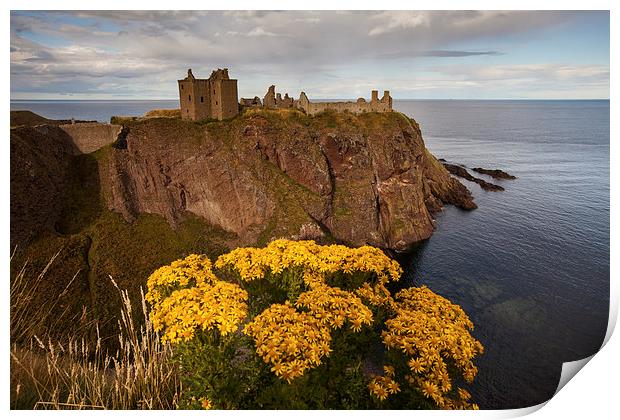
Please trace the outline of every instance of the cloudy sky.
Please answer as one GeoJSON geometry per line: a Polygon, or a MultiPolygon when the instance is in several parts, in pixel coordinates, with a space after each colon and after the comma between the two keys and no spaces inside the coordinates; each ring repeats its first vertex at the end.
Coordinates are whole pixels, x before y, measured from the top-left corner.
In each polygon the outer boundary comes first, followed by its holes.
{"type": "Polygon", "coordinates": [[[102,11],[57,12],[13,11],[11,15],[11,99],[176,99],[178,95],[176,80],[184,77],[189,66],[196,77],[208,77],[212,69],[228,66],[231,77],[238,79],[239,95],[244,97],[263,96],[269,84],[276,84],[278,91],[289,92],[296,97],[302,89],[312,98],[346,98],[369,97],[371,89],[390,90],[394,98],[567,98],[572,99],[609,98],[609,12],[555,11],[459,11],[281,12],[259,11],[208,12],[102,11]]]}

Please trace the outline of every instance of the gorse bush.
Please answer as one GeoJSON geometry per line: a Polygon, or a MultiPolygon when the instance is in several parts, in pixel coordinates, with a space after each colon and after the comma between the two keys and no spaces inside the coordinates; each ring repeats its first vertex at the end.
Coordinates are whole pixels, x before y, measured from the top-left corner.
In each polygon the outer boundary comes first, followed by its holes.
{"type": "Polygon", "coordinates": [[[470,335],[473,325],[461,308],[425,287],[405,288],[392,296],[387,285],[400,279],[402,269],[378,249],[368,246],[353,248],[338,245],[322,246],[310,241],[275,240],[263,248],[239,248],[219,257],[213,266],[206,256],[193,255],[156,270],[149,278],[146,299],[151,305],[150,316],[154,329],[161,332],[163,341],[172,343],[183,385],[182,408],[355,408],[439,408],[454,409],[477,408],[461,385],[473,381],[477,371],[472,359],[483,351],[482,345],[470,335]]]}

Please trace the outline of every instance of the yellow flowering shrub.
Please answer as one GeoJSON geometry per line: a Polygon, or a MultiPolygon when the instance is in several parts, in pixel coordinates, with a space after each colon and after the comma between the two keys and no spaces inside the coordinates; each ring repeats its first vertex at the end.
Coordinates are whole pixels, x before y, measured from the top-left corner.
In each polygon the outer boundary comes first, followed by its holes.
{"type": "Polygon", "coordinates": [[[193,339],[196,329],[207,331],[216,327],[222,336],[236,331],[247,314],[247,292],[234,284],[218,280],[212,271],[211,261],[206,257],[193,254],[184,259],[176,261],[155,271],[147,281],[148,291],[145,298],[152,306],[150,317],[155,331],[163,331],[162,340],[174,343],[193,339]]]}
{"type": "Polygon", "coordinates": [[[224,336],[237,330],[247,314],[247,292],[236,285],[221,281],[217,281],[210,285],[203,284],[191,288],[176,290],[156,305],[151,312],[151,320],[156,331],[164,331],[162,339],[175,343],[182,340],[186,341],[192,338],[197,328],[206,331],[216,328],[224,336]]]}
{"type": "Polygon", "coordinates": [[[156,330],[162,332],[162,339],[175,343],[187,380],[185,390],[197,406],[223,408],[343,408],[411,407],[476,408],[466,390],[453,386],[455,372],[471,383],[477,372],[472,359],[482,352],[482,345],[469,334],[473,325],[461,308],[424,287],[404,288],[393,296],[390,290],[403,273],[399,265],[378,249],[367,246],[352,248],[340,245],[321,246],[312,241],[293,241],[280,239],[262,248],[239,248],[219,257],[213,266],[205,256],[192,255],[155,271],[149,278],[147,299],[151,306],[150,316],[156,330]],[[384,375],[379,377],[366,370],[374,348],[382,343],[385,348],[384,359],[391,363],[383,367],[384,375]],[[375,399],[367,399],[368,391],[375,399]]]}
{"type": "Polygon", "coordinates": [[[229,267],[236,271],[242,279],[247,282],[263,278],[268,270],[272,274],[282,273],[285,269],[296,268],[301,268],[305,271],[317,273],[334,273],[339,272],[350,274],[355,272],[374,273],[380,282],[397,281],[400,277],[402,270],[397,262],[390,259],[379,249],[368,246],[356,248],[351,248],[341,245],[321,246],[312,241],[293,241],[281,239],[273,241],[264,248],[239,248],[219,257],[215,264],[217,268],[229,267]]]}
{"type": "Polygon", "coordinates": [[[366,282],[361,285],[362,286],[355,290],[355,293],[366,301],[371,305],[379,307],[384,307],[390,309],[394,309],[394,301],[389,291],[383,283],[378,283],[372,286],[366,282]]]}
{"type": "Polygon", "coordinates": [[[452,381],[448,369],[448,364],[456,368],[467,382],[472,382],[478,370],[471,360],[483,351],[482,345],[472,337],[469,331],[474,326],[462,309],[448,300],[434,293],[428,287],[424,287],[404,289],[396,294],[395,316],[385,322],[387,329],[382,332],[383,342],[388,349],[395,349],[406,355],[409,371],[405,378],[410,384],[418,388],[423,395],[433,400],[441,408],[463,408],[468,407],[464,392],[456,393],[456,398],[450,398],[454,393],[452,381]]]}
{"type": "Polygon", "coordinates": [[[212,263],[208,257],[193,254],[183,259],[172,262],[170,265],[164,266],[156,270],[148,279],[147,284],[148,291],[145,297],[148,303],[155,304],[161,301],[173,291],[182,288],[211,284],[217,280],[212,271],[212,263]]]}
{"type": "Polygon", "coordinates": [[[339,328],[343,325],[345,321],[348,321],[352,330],[356,332],[360,331],[363,324],[368,325],[372,324],[373,316],[372,311],[362,303],[361,299],[351,292],[346,291],[336,287],[331,287],[324,284],[319,284],[310,290],[301,294],[297,300],[296,306],[306,308],[313,317],[328,325],[333,328],[339,328]]]}
{"type": "Polygon", "coordinates": [[[330,352],[329,346],[331,338],[329,328],[318,319],[310,314],[303,312],[299,312],[288,303],[272,305],[245,327],[244,332],[255,339],[257,355],[262,357],[265,362],[272,365],[271,370],[278,376],[290,382],[294,378],[301,376],[309,369],[320,364],[322,357],[330,352]]]}
{"type": "Polygon", "coordinates": [[[369,382],[368,387],[372,395],[376,396],[380,401],[384,401],[389,395],[398,393],[400,391],[400,387],[398,383],[393,379],[395,373],[392,367],[388,367],[384,367],[386,372],[386,376],[376,376],[369,382]]]}

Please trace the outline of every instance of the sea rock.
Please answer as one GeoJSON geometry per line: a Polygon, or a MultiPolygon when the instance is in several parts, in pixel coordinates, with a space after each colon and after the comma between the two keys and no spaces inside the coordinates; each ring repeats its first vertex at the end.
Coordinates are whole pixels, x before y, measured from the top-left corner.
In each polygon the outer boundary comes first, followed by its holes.
{"type": "Polygon", "coordinates": [[[516,177],[507,173],[507,172],[497,169],[486,169],[478,167],[474,168],[471,169],[474,171],[483,174],[488,175],[496,179],[504,179],[511,180],[516,179],[516,177]]]}
{"type": "Polygon", "coordinates": [[[473,176],[463,167],[459,165],[447,163],[443,163],[443,166],[452,174],[458,176],[467,180],[478,184],[486,191],[504,191],[504,188],[498,185],[490,183],[482,179],[473,176]]]}

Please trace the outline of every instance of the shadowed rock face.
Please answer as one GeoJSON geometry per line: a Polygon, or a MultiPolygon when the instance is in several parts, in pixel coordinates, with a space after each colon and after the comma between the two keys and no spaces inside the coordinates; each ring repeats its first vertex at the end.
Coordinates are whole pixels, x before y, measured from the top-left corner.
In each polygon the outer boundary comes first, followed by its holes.
{"type": "Polygon", "coordinates": [[[76,153],[76,149],[70,137],[62,130],[56,126],[46,125],[34,127],[21,127],[12,129],[10,135],[10,183],[11,217],[10,221],[11,243],[12,250],[15,246],[20,247],[44,230],[53,230],[63,208],[63,202],[65,195],[65,188],[70,156],[76,153]]]}
{"type": "Polygon", "coordinates": [[[229,121],[201,124],[168,119],[153,119],[133,123],[128,128],[126,149],[114,149],[100,167],[100,175],[109,208],[131,220],[141,213],[161,214],[174,226],[187,211],[237,235],[240,243],[249,244],[274,237],[297,235],[304,224],[315,223],[337,239],[355,245],[369,244],[395,250],[404,250],[413,243],[430,237],[433,230],[432,213],[448,202],[468,210],[476,207],[468,190],[450,175],[426,149],[416,123],[399,113],[362,115],[330,114],[308,117],[295,111],[274,111],[256,110],[229,121]]]}

